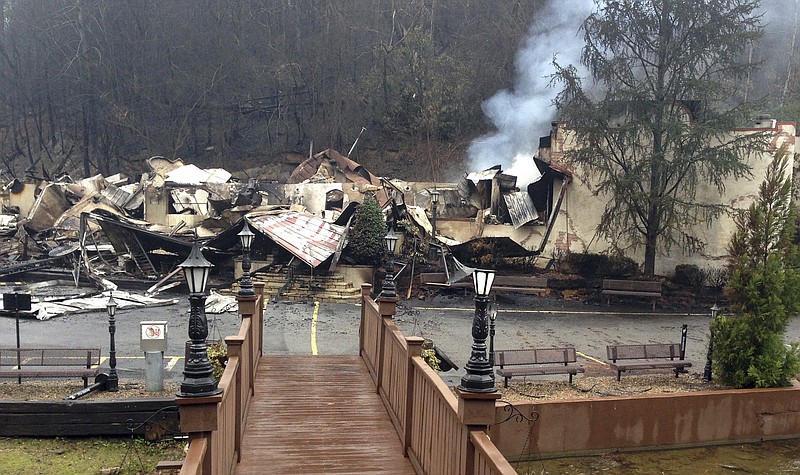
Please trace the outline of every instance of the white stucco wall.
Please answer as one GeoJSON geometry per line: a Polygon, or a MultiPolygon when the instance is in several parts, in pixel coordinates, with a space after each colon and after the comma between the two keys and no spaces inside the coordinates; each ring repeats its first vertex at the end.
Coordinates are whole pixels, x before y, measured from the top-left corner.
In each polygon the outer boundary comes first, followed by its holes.
{"type": "MultiPolygon", "coordinates": [[[[550,256],[559,250],[575,252],[605,252],[611,247],[612,241],[596,236],[596,230],[607,199],[592,194],[591,176],[586,174],[584,170],[574,170],[573,181],[569,186],[566,197],[543,255],[550,256]]],[[[711,186],[701,186],[697,191],[697,200],[718,203],[741,209],[748,207],[758,194],[758,188],[764,180],[766,169],[780,146],[786,145],[790,160],[788,169],[791,174],[794,165],[795,139],[795,123],[778,122],[770,131],[773,135],[769,152],[748,161],[752,174],[752,179],[731,180],[726,184],[724,193],[721,197],[711,186]]],[[[728,215],[723,215],[708,227],[704,225],[695,226],[690,232],[707,244],[702,253],[688,255],[674,245],[668,255],[658,254],[656,264],[656,273],[660,275],[673,275],[676,264],[695,264],[702,268],[719,268],[726,264],[726,248],[734,228],[733,219],[728,215]]],[[[569,133],[559,126],[556,139],[552,140],[551,161],[557,164],[565,149],[570,146],[569,133]]],[[[645,250],[641,247],[636,250],[627,251],[628,256],[642,264],[645,250]]],[[[742,129],[732,133],[752,133],[755,129],[742,129]]]]}

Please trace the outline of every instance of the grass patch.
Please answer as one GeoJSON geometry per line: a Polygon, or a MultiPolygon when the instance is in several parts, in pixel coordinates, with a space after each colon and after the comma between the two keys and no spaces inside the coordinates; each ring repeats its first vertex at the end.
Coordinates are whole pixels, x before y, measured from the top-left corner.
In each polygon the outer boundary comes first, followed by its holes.
{"type": "Polygon", "coordinates": [[[0,470],[3,474],[38,475],[135,474],[146,474],[150,475],[174,473],[169,471],[155,471],[155,465],[162,460],[180,460],[184,458],[183,443],[170,440],[151,442],[138,438],[89,438],[71,439],[57,438],[51,439],[29,438],[0,438],[0,470]]]}

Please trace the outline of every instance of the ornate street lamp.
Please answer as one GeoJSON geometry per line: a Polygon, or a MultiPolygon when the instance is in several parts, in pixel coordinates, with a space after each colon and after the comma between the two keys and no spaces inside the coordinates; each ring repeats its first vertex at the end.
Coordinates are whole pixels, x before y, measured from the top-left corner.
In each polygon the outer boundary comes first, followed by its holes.
{"type": "Polygon", "coordinates": [[[223,391],[217,387],[217,382],[213,375],[213,368],[208,356],[206,339],[208,335],[208,327],[205,312],[205,289],[212,264],[203,257],[196,239],[188,258],[179,265],[184,271],[189,291],[190,311],[188,334],[190,341],[190,350],[184,366],[184,378],[177,396],[184,397],[200,397],[218,394],[223,391]]]}
{"type": "Polygon", "coordinates": [[[429,257],[431,260],[435,260],[437,256],[437,247],[433,244],[436,240],[436,230],[437,216],[438,204],[440,196],[440,192],[435,189],[430,192],[431,201],[432,225],[432,236],[431,245],[429,249],[429,257]]]}
{"type": "Polygon", "coordinates": [[[386,272],[382,289],[380,295],[383,298],[396,299],[397,297],[393,273],[394,261],[393,261],[398,239],[393,230],[390,230],[384,238],[384,241],[388,255],[387,260],[386,272]]]}
{"type": "Polygon", "coordinates": [[[250,274],[251,264],[251,246],[254,240],[255,235],[248,225],[246,218],[243,218],[243,225],[242,229],[238,234],[241,242],[242,252],[242,276],[240,280],[240,288],[238,294],[239,297],[255,297],[255,292],[254,292],[250,274]]]}
{"type": "Polygon", "coordinates": [[[109,317],[108,321],[109,325],[110,342],[109,359],[110,372],[106,384],[106,390],[112,392],[118,391],[118,375],[116,369],[115,333],[116,331],[115,316],[117,307],[117,303],[113,298],[113,292],[111,292],[109,299],[106,304],[107,313],[109,317]]]}
{"type": "Polygon", "coordinates": [[[465,366],[466,373],[462,378],[458,390],[475,393],[492,393],[497,391],[492,374],[493,368],[487,357],[486,340],[489,334],[487,312],[489,301],[489,296],[495,275],[495,271],[489,270],[476,269],[473,274],[473,281],[475,289],[475,314],[472,327],[473,344],[469,360],[465,366]]]}
{"type": "Polygon", "coordinates": [[[714,323],[716,320],[718,313],[720,309],[715,302],[711,309],[710,337],[708,347],[706,364],[704,370],[702,381],[709,382],[712,380],[712,356],[713,350],[714,328],[714,323]]]}

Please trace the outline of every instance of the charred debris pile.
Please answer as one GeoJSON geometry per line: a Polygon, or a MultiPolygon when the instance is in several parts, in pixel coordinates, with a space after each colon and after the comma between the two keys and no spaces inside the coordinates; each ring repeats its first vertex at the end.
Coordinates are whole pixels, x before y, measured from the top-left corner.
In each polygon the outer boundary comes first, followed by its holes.
{"type": "Polygon", "coordinates": [[[412,265],[405,278],[411,280],[414,271],[444,270],[449,283],[470,269],[460,261],[483,265],[489,254],[494,264],[504,257],[537,256],[537,250],[528,250],[508,236],[483,236],[484,224],[505,224],[510,231],[529,223],[545,228],[549,220],[534,208],[535,192],[516,190],[514,178],[503,174],[499,167],[466,175],[459,183],[413,183],[376,177],[357,163],[332,150],[324,150],[301,163],[284,183],[237,178],[222,168],[204,169],[176,160],[154,157],[147,161],[148,171],[135,179],[119,174],[107,177],[99,175],[78,180],[67,176],[28,184],[14,179],[3,186],[0,220],[0,278],[9,281],[32,271],[52,274],[54,278],[87,284],[102,290],[114,289],[120,281],[143,283],[152,293],[181,283],[177,265],[186,259],[195,240],[201,244],[205,257],[215,264],[214,273],[226,285],[237,275],[237,260],[241,253],[238,235],[245,220],[256,235],[252,247],[253,272],[293,267],[319,275],[333,272],[342,260],[352,215],[367,194],[376,198],[390,226],[403,234],[405,242],[400,260],[412,265]],[[436,228],[436,213],[440,219],[452,222],[448,227],[436,228]],[[451,231],[459,226],[470,229],[461,233],[451,231]]]}

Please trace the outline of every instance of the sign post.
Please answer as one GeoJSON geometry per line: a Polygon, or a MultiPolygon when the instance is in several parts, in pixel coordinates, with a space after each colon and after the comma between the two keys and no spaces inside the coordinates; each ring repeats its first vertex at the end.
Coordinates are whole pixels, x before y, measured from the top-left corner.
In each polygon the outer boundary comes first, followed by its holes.
{"type": "MultiPolygon", "coordinates": [[[[20,341],[20,311],[28,311],[32,309],[31,300],[31,295],[18,293],[3,293],[3,308],[7,311],[13,310],[15,312],[16,330],[17,367],[18,369],[21,368],[21,354],[20,350],[21,346],[20,341]]],[[[18,384],[21,384],[21,375],[18,378],[18,384]]]]}
{"type": "Polygon", "coordinates": [[[141,350],[145,353],[145,390],[152,392],[163,391],[163,355],[167,347],[167,321],[143,321],[139,323],[141,328],[140,337],[141,350]]]}

